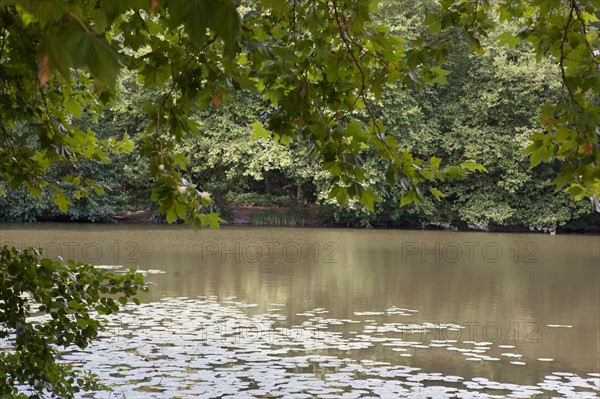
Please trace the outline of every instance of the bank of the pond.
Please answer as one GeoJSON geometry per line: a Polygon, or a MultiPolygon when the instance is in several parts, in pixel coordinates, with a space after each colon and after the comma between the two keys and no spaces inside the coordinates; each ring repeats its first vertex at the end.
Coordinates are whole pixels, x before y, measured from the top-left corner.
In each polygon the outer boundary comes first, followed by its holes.
{"type": "MultiPolygon", "coordinates": [[[[595,234],[600,233],[600,214],[594,214],[589,217],[593,220],[576,220],[566,225],[555,228],[542,228],[530,226],[504,225],[471,226],[464,224],[421,223],[415,220],[401,223],[393,222],[362,222],[358,218],[354,220],[348,220],[344,223],[337,221],[329,208],[314,205],[301,207],[286,207],[280,206],[276,207],[245,205],[233,205],[225,208],[221,213],[222,217],[226,220],[225,224],[241,225],[290,226],[333,227],[389,228],[395,228],[429,230],[487,231],[494,232],[514,232],[563,233],[595,234]]],[[[113,221],[119,223],[165,223],[164,217],[148,210],[137,210],[118,213],[113,216],[113,221]]]]}
{"type": "MultiPolygon", "coordinates": [[[[328,226],[330,225],[319,220],[320,211],[318,207],[314,206],[304,207],[276,207],[260,206],[239,205],[226,208],[221,214],[226,224],[243,225],[295,226],[328,226]]],[[[164,218],[148,210],[139,210],[118,213],[113,216],[113,221],[121,223],[160,223],[165,222],[164,218]]]]}

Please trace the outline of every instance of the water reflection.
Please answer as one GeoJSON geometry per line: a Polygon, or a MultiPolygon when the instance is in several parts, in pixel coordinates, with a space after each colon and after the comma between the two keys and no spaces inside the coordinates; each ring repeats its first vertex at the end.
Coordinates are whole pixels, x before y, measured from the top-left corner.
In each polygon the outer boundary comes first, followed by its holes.
{"type": "Polygon", "coordinates": [[[219,231],[194,232],[182,226],[134,225],[71,225],[49,224],[19,225],[5,224],[0,226],[0,243],[48,246],[51,255],[73,256],[93,263],[162,270],[165,274],[151,274],[146,278],[154,284],[147,298],[151,303],[166,297],[196,297],[202,295],[214,295],[222,301],[228,297],[258,306],[245,309],[248,315],[267,313],[276,304],[284,304],[280,310],[287,326],[299,326],[307,321],[306,311],[325,308],[327,318],[360,322],[327,326],[329,331],[342,333],[346,337],[362,333],[370,324],[431,323],[428,331],[394,332],[387,334],[429,346],[402,352],[383,345],[366,348],[352,355],[355,359],[384,361],[467,378],[479,377],[522,384],[536,384],[552,372],[590,373],[599,371],[600,237],[422,231],[226,227],[219,231]],[[465,348],[464,341],[491,343],[483,354],[501,361],[465,360],[461,352],[431,345],[444,340],[457,340],[465,348]],[[408,315],[388,314],[386,309],[395,308],[419,310],[408,315]],[[449,324],[460,326],[456,331],[435,327],[449,324]],[[554,359],[547,363],[537,359],[554,359]],[[360,312],[375,312],[363,316],[360,312]],[[512,358],[507,353],[522,356],[512,358]]]}

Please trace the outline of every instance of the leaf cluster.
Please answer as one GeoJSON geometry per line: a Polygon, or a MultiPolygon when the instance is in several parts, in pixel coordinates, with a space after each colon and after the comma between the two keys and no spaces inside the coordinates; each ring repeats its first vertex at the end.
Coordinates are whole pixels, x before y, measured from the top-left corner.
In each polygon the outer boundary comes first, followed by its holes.
{"type": "Polygon", "coordinates": [[[3,398],[22,398],[25,391],[31,399],[50,395],[54,397],[69,398],[80,390],[95,390],[101,387],[94,376],[77,372],[69,363],[57,362],[60,348],[78,347],[84,349],[99,335],[102,319],[98,316],[112,314],[131,300],[139,304],[136,294],[146,290],[142,275],[131,269],[124,274],[112,274],[87,264],[70,261],[64,263],[42,257],[38,250],[30,248],[22,251],[4,246],[0,250],[0,335],[4,347],[0,355],[0,393],[3,398]]]}

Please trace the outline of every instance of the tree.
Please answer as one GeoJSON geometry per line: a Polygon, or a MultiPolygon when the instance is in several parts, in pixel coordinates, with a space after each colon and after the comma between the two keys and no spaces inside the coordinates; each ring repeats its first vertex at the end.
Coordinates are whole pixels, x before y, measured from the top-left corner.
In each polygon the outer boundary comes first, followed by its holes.
{"type": "MultiPolygon", "coordinates": [[[[0,177],[2,184],[15,188],[26,187],[35,196],[50,195],[63,212],[74,200],[107,190],[87,175],[85,166],[110,162],[112,157],[133,150],[129,134],[135,134],[141,156],[147,160],[152,196],[170,223],[181,218],[196,227],[217,227],[221,218],[208,207],[211,198],[186,174],[188,160],[178,145],[200,129],[192,114],[199,109],[220,109],[240,88],[261,99],[264,117],[252,124],[253,136],[288,144],[292,139],[325,170],[330,189],[328,197],[342,203],[353,197],[371,211],[380,199],[374,192],[364,166],[380,162],[387,182],[402,189],[399,206],[420,202],[427,196],[439,199],[445,196],[436,186],[439,181],[464,178],[469,172],[486,170],[470,156],[452,165],[433,155],[422,160],[399,143],[392,126],[384,126],[376,115],[376,106],[391,83],[405,88],[429,82],[444,83],[448,72],[441,67],[451,43],[465,37],[471,50],[482,53],[483,38],[494,35],[510,47],[527,40],[535,47],[539,59],[552,59],[560,72],[564,95],[542,109],[529,149],[531,167],[557,159],[561,166],[553,183],[576,199],[591,198],[600,210],[599,73],[598,16],[593,0],[535,0],[531,1],[445,0],[427,3],[432,12],[425,21],[429,32],[404,38],[373,20],[377,2],[362,0],[269,0],[240,2],[232,0],[90,0],[45,2],[0,0],[0,177]],[[120,74],[132,74],[157,96],[141,106],[144,127],[101,137],[75,121],[88,117],[94,120],[107,105],[118,106],[122,89],[115,84],[120,74]],[[63,172],[59,179],[47,178],[54,164],[63,172]],[[496,27],[511,26],[519,24],[518,31],[497,33],[496,27]]],[[[34,274],[30,291],[42,287],[58,265],[42,260],[39,267],[34,256],[5,249],[1,271],[15,275],[12,266],[27,258],[22,269],[34,274]]],[[[56,392],[65,396],[76,382],[64,378],[56,392]]],[[[93,271],[92,278],[81,286],[100,284],[104,276],[93,271]]],[[[2,283],[22,290],[14,277],[3,277],[2,283]]],[[[55,374],[31,369],[50,384],[55,374]]],[[[68,282],[69,272],[59,270],[59,281],[68,282]]],[[[98,309],[100,297],[93,296],[89,306],[98,309]]],[[[15,379],[19,383],[33,383],[36,390],[35,380],[15,379]]],[[[48,298],[63,295],[52,288],[48,298]]],[[[11,301],[17,291],[7,291],[11,301]]],[[[16,320],[11,327],[20,331],[16,320]]]]}
{"type": "Polygon", "coordinates": [[[460,29],[470,41],[472,50],[481,51],[481,37],[489,36],[499,21],[520,20],[523,25],[516,34],[500,33],[498,39],[512,46],[522,39],[534,43],[539,58],[554,57],[562,73],[565,97],[542,111],[541,121],[547,132],[532,134],[531,165],[557,158],[563,165],[554,183],[577,199],[598,195],[598,108],[593,99],[598,90],[597,11],[589,0],[570,1],[566,8],[560,1],[511,2],[465,1],[442,1],[426,20],[432,35],[421,35],[408,42],[372,21],[371,14],[378,9],[375,1],[262,1],[240,5],[231,1],[134,1],[126,2],[103,1],[53,2],[45,5],[34,1],[2,1],[3,114],[0,127],[5,145],[1,155],[6,184],[15,187],[25,184],[36,195],[41,195],[40,187],[48,187],[62,210],[72,202],[65,194],[65,185],[77,186],[76,198],[104,189],[76,172],[81,158],[106,163],[111,154],[131,150],[129,138],[97,140],[93,132],[80,130],[71,122],[85,113],[94,113],[120,96],[114,82],[122,69],[132,70],[147,87],[159,87],[155,101],[144,105],[149,124],[143,135],[142,155],[150,159],[150,174],[155,186],[153,197],[170,222],[180,217],[198,226],[218,223],[218,216],[200,211],[208,200],[194,184],[181,178],[187,159],[173,154],[176,143],[198,128],[188,117],[196,105],[219,108],[239,87],[261,95],[270,110],[264,123],[254,123],[256,136],[271,137],[284,144],[296,137],[332,176],[330,195],[343,204],[348,197],[358,197],[370,210],[378,199],[363,183],[362,166],[366,157],[375,155],[386,160],[388,181],[410,187],[400,204],[419,202],[427,188],[437,197],[442,197],[434,182],[450,177],[463,178],[464,172],[482,168],[473,162],[439,168],[437,163],[418,159],[403,151],[373,114],[373,104],[391,81],[409,85],[424,81],[443,82],[447,72],[436,65],[445,59],[452,36],[448,32],[460,29]],[[44,180],[44,173],[52,162],[74,166],[61,182],[44,180]],[[14,134],[11,128],[24,123],[34,129],[37,150],[25,149],[24,142],[31,134],[14,134]]]}
{"type": "Polygon", "coordinates": [[[209,202],[196,185],[180,177],[188,160],[174,151],[177,142],[198,129],[188,117],[196,105],[220,108],[235,89],[241,88],[259,93],[268,105],[267,120],[254,124],[256,136],[271,137],[284,144],[296,136],[332,175],[332,196],[343,202],[349,197],[358,197],[371,209],[378,198],[362,185],[362,153],[373,152],[389,160],[389,179],[405,177],[414,182],[414,190],[408,201],[417,200],[417,183],[434,181],[449,175],[460,177],[466,167],[435,168],[398,150],[395,141],[374,118],[359,119],[356,110],[362,108],[369,114],[371,96],[379,96],[389,78],[397,79],[405,76],[400,38],[386,35],[386,29],[371,22],[369,4],[364,2],[335,2],[259,3],[242,18],[234,3],[209,1],[177,2],[56,2],[50,9],[38,8],[38,2],[7,3],[3,8],[3,67],[6,71],[2,89],[4,113],[0,127],[6,145],[2,151],[3,176],[7,185],[15,187],[25,184],[36,195],[41,195],[41,187],[48,187],[63,211],[72,202],[65,194],[66,186],[77,186],[76,199],[105,189],[77,173],[80,159],[107,163],[111,154],[131,150],[129,138],[97,140],[93,132],[80,130],[72,121],[83,114],[95,112],[118,97],[118,88],[113,87],[121,66],[136,72],[147,87],[159,86],[156,101],[144,105],[149,124],[142,136],[141,154],[150,160],[150,174],[154,184],[153,197],[169,222],[182,217],[196,226],[217,225],[217,214],[202,214],[202,207],[209,202]],[[71,164],[72,170],[60,182],[44,180],[44,173],[52,163],[71,164]],[[34,130],[37,149],[33,150],[23,144],[32,134],[15,135],[10,129],[24,123],[34,130]]]}
{"type": "Polygon", "coordinates": [[[58,348],[76,346],[84,349],[98,334],[101,324],[98,315],[110,314],[118,310],[120,304],[126,304],[130,298],[139,303],[135,296],[139,290],[145,289],[141,274],[130,271],[123,275],[114,275],[88,265],[69,261],[65,264],[42,257],[37,250],[31,249],[20,251],[3,246],[0,251],[0,337],[4,342],[0,357],[0,395],[4,398],[40,398],[49,395],[53,397],[68,398],[80,390],[96,390],[103,387],[92,374],[85,374],[73,369],[72,365],[57,362],[58,348]]]}
{"type": "Polygon", "coordinates": [[[576,200],[590,198],[596,209],[600,212],[600,92],[600,43],[598,34],[600,12],[595,1],[570,0],[566,1],[552,0],[479,2],[442,0],[440,13],[429,18],[431,32],[453,29],[458,26],[465,30],[474,50],[482,53],[481,38],[489,35],[492,26],[504,23],[506,28],[518,25],[517,31],[500,31],[496,36],[497,41],[512,48],[522,42],[527,42],[535,49],[537,60],[549,59],[557,64],[562,83],[562,96],[542,106],[539,115],[540,129],[528,137],[533,143],[524,150],[530,155],[531,169],[543,162],[560,161],[560,169],[552,182],[558,190],[562,189],[576,200]]]}

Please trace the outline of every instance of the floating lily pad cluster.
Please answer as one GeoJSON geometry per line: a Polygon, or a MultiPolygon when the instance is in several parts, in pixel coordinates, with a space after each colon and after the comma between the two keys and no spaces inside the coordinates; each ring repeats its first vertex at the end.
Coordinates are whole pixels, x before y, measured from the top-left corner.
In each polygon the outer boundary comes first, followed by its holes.
{"type": "MultiPolygon", "coordinates": [[[[407,357],[417,356],[419,348],[456,352],[458,361],[505,362],[527,367],[526,363],[512,345],[496,345],[504,352],[496,357],[486,354],[494,345],[489,342],[432,340],[427,343],[402,339],[402,333],[425,331],[432,328],[461,329],[459,325],[423,323],[378,323],[373,320],[353,320],[326,318],[328,310],[320,308],[307,311],[299,315],[307,320],[291,326],[282,312],[287,308],[282,304],[272,304],[265,313],[256,313],[258,306],[230,298],[204,297],[190,298],[178,297],[130,307],[126,311],[112,317],[102,338],[86,351],[74,350],[64,355],[64,361],[75,363],[98,374],[114,390],[86,396],[97,398],[196,398],[200,397],[327,398],[391,397],[528,398],[538,395],[569,398],[597,398],[600,391],[600,374],[591,373],[581,376],[570,373],[556,372],[548,375],[537,385],[522,385],[493,381],[483,377],[467,378],[422,370],[416,367],[364,359],[363,351],[378,348],[398,352],[407,357]]],[[[394,308],[381,312],[354,313],[359,318],[389,314],[411,316],[416,310],[394,308]]],[[[528,359],[529,364],[545,359],[528,359]]]]}

